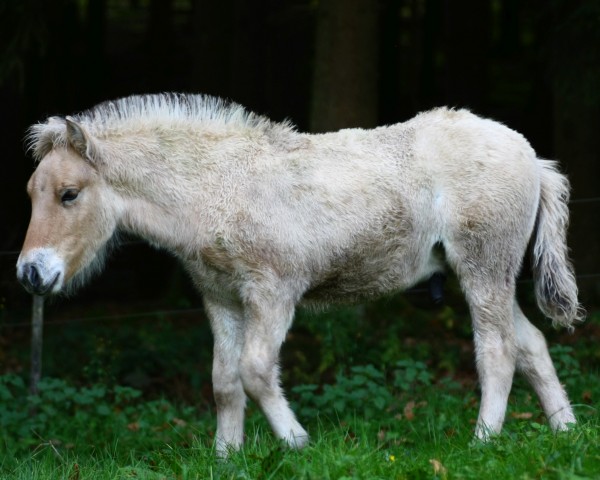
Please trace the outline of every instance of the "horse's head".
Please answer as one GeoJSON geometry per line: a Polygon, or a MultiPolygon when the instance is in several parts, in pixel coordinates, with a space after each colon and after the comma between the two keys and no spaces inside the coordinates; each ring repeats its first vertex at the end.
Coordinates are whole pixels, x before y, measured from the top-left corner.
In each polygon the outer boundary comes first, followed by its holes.
{"type": "Polygon", "coordinates": [[[17,265],[17,275],[19,280],[29,292],[41,295],[60,292],[67,285],[72,285],[75,278],[82,282],[89,272],[102,263],[103,251],[116,230],[116,210],[115,199],[99,172],[97,162],[93,154],[93,140],[82,126],[71,120],[62,120],[63,136],[62,141],[54,142],[46,147],[41,160],[29,181],[27,188],[32,204],[31,220],[17,265]]]}

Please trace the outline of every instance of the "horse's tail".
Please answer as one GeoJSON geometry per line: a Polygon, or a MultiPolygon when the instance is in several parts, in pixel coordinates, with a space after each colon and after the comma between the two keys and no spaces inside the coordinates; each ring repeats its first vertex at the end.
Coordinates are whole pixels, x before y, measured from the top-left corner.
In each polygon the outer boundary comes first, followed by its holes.
{"type": "Polygon", "coordinates": [[[541,188],[533,255],[533,271],[535,283],[535,290],[538,306],[546,316],[552,319],[554,326],[562,326],[572,329],[575,322],[583,320],[585,313],[578,301],[576,284],[573,266],[569,258],[566,238],[569,216],[568,205],[570,190],[569,182],[565,176],[558,172],[554,161],[540,160],[541,166],[541,188]]]}

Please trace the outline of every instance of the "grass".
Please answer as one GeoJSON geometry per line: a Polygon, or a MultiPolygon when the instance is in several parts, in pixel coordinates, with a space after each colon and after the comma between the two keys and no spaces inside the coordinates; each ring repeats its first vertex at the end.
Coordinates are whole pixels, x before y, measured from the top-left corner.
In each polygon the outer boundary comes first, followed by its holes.
{"type": "Polygon", "coordinates": [[[247,446],[224,461],[216,460],[211,448],[199,441],[185,447],[162,444],[148,450],[123,451],[116,440],[91,452],[62,452],[46,444],[33,453],[4,463],[2,479],[115,479],[119,478],[182,479],[227,478],[236,479],[303,478],[307,479],[378,478],[473,478],[551,478],[562,479],[597,478],[600,473],[600,454],[597,422],[585,422],[568,433],[555,435],[542,428],[518,426],[489,444],[483,445],[472,441],[468,432],[460,432],[451,438],[432,435],[432,425],[420,425],[430,429],[422,431],[414,427],[398,442],[380,441],[381,434],[376,425],[358,418],[355,423],[345,425],[321,423],[310,446],[299,452],[285,449],[272,440],[264,428],[255,426],[251,428],[247,446]]]}
{"type": "Polygon", "coordinates": [[[212,446],[214,416],[200,413],[189,407],[177,407],[165,400],[144,401],[134,389],[95,387],[76,388],[57,380],[47,380],[36,404],[37,417],[23,416],[32,405],[17,399],[23,387],[14,376],[0,390],[4,399],[0,417],[4,437],[0,448],[0,478],[5,479],[253,479],[430,479],[483,479],[594,479],[600,477],[600,388],[595,374],[573,373],[578,366],[570,363],[571,374],[568,378],[579,422],[571,431],[556,434],[549,430],[536,402],[522,383],[517,382],[512,394],[504,433],[486,445],[472,439],[473,422],[477,415],[478,397],[473,385],[458,383],[450,379],[434,380],[420,363],[404,361],[394,370],[383,373],[371,366],[352,368],[327,388],[297,387],[290,396],[297,398],[294,408],[308,427],[312,438],[310,445],[301,451],[288,450],[273,438],[261,415],[250,404],[245,447],[225,461],[216,459],[212,446]],[[376,401],[383,396],[387,399],[385,406],[376,401]],[[352,400],[343,404],[338,401],[345,397],[352,400]]]}
{"type": "MultiPolygon", "coordinates": [[[[0,479],[63,479],[67,480],[138,479],[160,480],[215,479],[540,479],[575,480],[600,478],[600,384],[598,380],[600,315],[596,314],[572,335],[561,337],[550,353],[572,401],[579,423],[568,432],[552,433],[530,388],[517,378],[511,394],[504,432],[486,445],[473,440],[472,435],[479,405],[479,394],[473,368],[472,335],[460,313],[446,307],[424,313],[394,298],[359,310],[339,310],[328,316],[302,315],[286,346],[283,357],[286,388],[294,410],[312,437],[308,446],[300,451],[289,450],[274,439],[264,417],[249,403],[245,447],[224,461],[214,456],[213,439],[216,422],[208,388],[210,337],[206,329],[183,325],[179,331],[170,320],[97,326],[92,333],[78,326],[51,331],[44,351],[47,359],[39,396],[29,397],[24,377],[13,374],[0,375],[0,479]],[[392,311],[403,311],[412,322],[400,322],[392,311]],[[142,378],[160,382],[137,382],[137,388],[121,386],[142,378]],[[173,394],[168,398],[156,398],[159,392],[173,394]]],[[[6,365],[26,365],[27,344],[5,341],[3,353],[6,365]]]]}

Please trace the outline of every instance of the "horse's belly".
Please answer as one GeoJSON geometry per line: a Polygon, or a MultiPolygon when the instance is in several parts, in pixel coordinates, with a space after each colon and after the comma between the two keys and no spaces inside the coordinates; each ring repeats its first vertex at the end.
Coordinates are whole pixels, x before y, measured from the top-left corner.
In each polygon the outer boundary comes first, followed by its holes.
{"type": "Polygon", "coordinates": [[[368,255],[352,255],[342,261],[333,262],[332,267],[322,274],[306,293],[303,298],[303,303],[325,303],[354,302],[404,290],[427,278],[437,271],[442,270],[442,262],[431,248],[424,250],[414,246],[413,248],[407,247],[399,247],[394,251],[372,252],[368,255]]]}

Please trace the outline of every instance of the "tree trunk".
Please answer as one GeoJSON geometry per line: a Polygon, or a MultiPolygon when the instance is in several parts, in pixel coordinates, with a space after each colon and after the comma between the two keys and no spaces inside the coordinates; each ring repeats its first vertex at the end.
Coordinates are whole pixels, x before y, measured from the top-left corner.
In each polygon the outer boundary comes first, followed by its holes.
{"type": "Polygon", "coordinates": [[[375,127],[378,121],[378,2],[374,0],[320,0],[318,4],[317,17],[312,104],[311,109],[311,130],[315,132],[329,131],[347,127],[375,127]]]}

